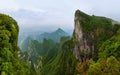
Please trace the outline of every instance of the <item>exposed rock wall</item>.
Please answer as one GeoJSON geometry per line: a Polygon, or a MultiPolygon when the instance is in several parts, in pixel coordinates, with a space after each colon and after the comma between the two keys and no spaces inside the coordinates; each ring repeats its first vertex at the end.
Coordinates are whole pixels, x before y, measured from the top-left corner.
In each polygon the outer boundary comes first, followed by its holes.
{"type": "Polygon", "coordinates": [[[74,41],[74,49],[72,49],[74,56],[75,54],[76,59],[80,61],[85,61],[83,60],[88,59],[92,57],[96,60],[97,60],[98,52],[99,47],[101,44],[102,43],[112,36],[116,33],[114,27],[115,29],[115,25],[112,24],[112,20],[108,18],[104,17],[96,16],[92,15],[94,16],[90,16],[84,13],[79,10],[78,9],[75,13],[74,24],[73,43],[74,41]]]}
{"type": "MultiPolygon", "coordinates": [[[[74,35],[75,33],[74,37],[75,41],[74,39],[75,43],[75,47],[73,51],[74,54],[76,58],[77,59],[81,61],[82,61],[87,58],[89,58],[93,53],[94,55],[94,44],[89,42],[88,37],[92,37],[90,38],[94,39],[94,36],[91,32],[90,35],[83,32],[82,27],[82,21],[86,20],[84,18],[84,16],[83,18],[81,14],[81,18],[79,14],[79,17],[77,14],[79,13],[76,13],[75,16],[75,21],[74,19],[75,25],[74,26],[75,28],[74,33],[75,31],[74,35]]],[[[78,12],[80,11],[76,11],[78,12]]]]}

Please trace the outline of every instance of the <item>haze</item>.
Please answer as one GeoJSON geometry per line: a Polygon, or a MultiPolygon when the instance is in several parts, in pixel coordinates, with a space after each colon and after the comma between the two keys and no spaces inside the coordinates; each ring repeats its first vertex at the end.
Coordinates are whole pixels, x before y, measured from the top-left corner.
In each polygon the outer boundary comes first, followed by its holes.
{"type": "Polygon", "coordinates": [[[74,13],[76,9],[79,9],[86,13],[90,15],[94,15],[105,16],[117,20],[115,21],[120,21],[120,8],[119,10],[120,4],[120,0],[0,0],[0,12],[3,13],[7,14],[13,17],[18,23],[20,27],[20,30],[30,29],[37,30],[53,30],[59,28],[61,28],[67,31],[73,30],[74,26],[74,13]]]}

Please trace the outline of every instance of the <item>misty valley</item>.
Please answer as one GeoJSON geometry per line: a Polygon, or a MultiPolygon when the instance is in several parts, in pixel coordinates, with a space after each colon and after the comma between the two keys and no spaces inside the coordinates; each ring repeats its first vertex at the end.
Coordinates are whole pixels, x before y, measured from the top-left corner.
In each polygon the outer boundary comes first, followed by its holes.
{"type": "Polygon", "coordinates": [[[110,18],[104,17],[103,16],[89,15],[85,13],[80,10],[76,10],[75,12],[73,22],[74,20],[74,30],[69,32],[61,28],[55,29],[57,30],[50,31],[40,32],[42,31],[34,32],[31,28],[31,32],[20,31],[18,22],[10,16],[5,14],[0,14],[0,75],[120,75],[120,22],[118,22],[110,18]]]}
{"type": "Polygon", "coordinates": [[[45,75],[46,72],[47,74],[46,69],[49,70],[51,70],[46,68],[48,67],[45,67],[45,65],[50,64],[52,60],[54,60],[59,53],[61,48],[61,46],[63,43],[64,42],[70,39],[71,36],[66,32],[60,28],[58,28],[58,29],[50,33],[46,32],[39,34],[36,35],[36,36],[33,34],[31,34],[26,37],[24,37],[20,36],[21,39],[19,39],[19,46],[22,51],[21,50],[19,54],[18,54],[20,59],[24,61],[23,62],[27,63],[27,65],[28,63],[30,67],[31,65],[31,67],[36,74],[34,75],[41,75],[41,74],[45,75]],[[45,72],[44,70],[45,68],[45,72]]]}

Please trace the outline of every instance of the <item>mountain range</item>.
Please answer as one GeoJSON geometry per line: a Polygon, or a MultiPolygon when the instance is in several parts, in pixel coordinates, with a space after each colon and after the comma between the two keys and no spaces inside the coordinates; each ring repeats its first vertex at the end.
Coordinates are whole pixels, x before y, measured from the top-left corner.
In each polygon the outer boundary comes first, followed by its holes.
{"type": "Polygon", "coordinates": [[[30,33],[21,33],[19,36],[18,44],[20,48],[22,44],[23,45],[25,42],[25,41],[30,39],[40,41],[38,42],[42,42],[44,38],[46,39],[50,39],[56,42],[60,42],[60,38],[63,36],[71,36],[69,34],[60,28],[58,28],[58,29],[54,31],[49,33],[50,32],[38,32],[32,33],[34,32],[30,33]]]}
{"type": "Polygon", "coordinates": [[[79,10],[76,10],[75,14],[74,23],[74,30],[72,36],[69,36],[66,32],[61,29],[60,28],[55,31],[50,33],[46,32],[41,34],[34,34],[34,32],[30,34],[27,34],[23,33],[21,37],[21,34],[18,42],[18,38],[19,28],[16,21],[11,17],[7,15],[3,14],[0,14],[0,74],[3,75],[120,75],[120,26],[119,22],[115,21],[112,19],[106,17],[91,15],[89,15],[79,10]],[[19,44],[19,48],[17,44],[17,42],[19,44]]]}

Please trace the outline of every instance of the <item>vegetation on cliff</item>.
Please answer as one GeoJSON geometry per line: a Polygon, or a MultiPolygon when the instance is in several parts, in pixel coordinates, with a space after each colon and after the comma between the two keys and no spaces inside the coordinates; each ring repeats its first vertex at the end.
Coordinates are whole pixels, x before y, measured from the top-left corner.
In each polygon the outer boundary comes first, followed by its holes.
{"type": "Polygon", "coordinates": [[[47,74],[44,75],[49,75],[51,72],[51,75],[98,75],[96,74],[101,75],[118,75],[120,74],[119,70],[120,70],[120,50],[120,42],[119,44],[120,38],[119,34],[120,32],[120,25],[118,24],[112,24],[113,20],[105,17],[94,16],[90,16],[78,10],[77,10],[75,15],[79,20],[83,34],[83,39],[86,39],[87,44],[85,43],[87,45],[91,47],[93,46],[90,44],[94,44],[94,48],[91,48],[90,52],[91,51],[95,51],[93,52],[88,53],[90,54],[85,54],[87,53],[86,51],[82,52],[81,53],[80,48],[77,48],[76,49],[78,49],[78,52],[76,52],[76,55],[79,52],[82,59],[82,61],[76,59],[75,55],[75,47],[78,45],[79,45],[80,41],[76,41],[75,35],[76,35],[75,31],[74,30],[73,35],[71,39],[67,41],[65,41],[62,45],[61,49],[60,49],[58,54],[57,54],[56,58],[53,58],[50,63],[46,64],[50,66],[47,66],[48,70],[49,69],[47,74]],[[92,50],[93,49],[95,50],[92,50]]]}
{"type": "Polygon", "coordinates": [[[120,45],[120,42],[119,44],[120,39],[118,38],[120,38],[119,34],[120,36],[119,32],[120,32],[119,30],[118,33],[114,36],[109,39],[103,43],[99,50],[99,52],[98,57],[99,57],[97,61],[95,63],[95,60],[94,62],[92,58],[86,62],[86,61],[79,63],[76,68],[80,75],[82,74],[83,75],[97,75],[95,74],[100,75],[107,75],[105,74],[109,75],[107,74],[114,75],[119,75],[120,73],[120,58],[119,54],[120,56],[120,50],[119,52],[120,48],[119,49],[120,45]],[[87,67],[86,69],[84,68],[87,67]]]}
{"type": "MultiPolygon", "coordinates": [[[[59,42],[55,40],[51,39],[46,39],[44,38],[42,42],[28,38],[26,39],[23,49],[27,51],[19,53],[19,58],[18,55],[18,51],[20,50],[17,45],[18,38],[19,28],[16,21],[12,18],[6,15],[2,14],[0,14],[0,74],[3,75],[119,75],[120,73],[120,25],[113,20],[105,17],[103,17],[92,15],[93,16],[88,15],[81,11],[77,10],[75,13],[75,26],[76,24],[72,37],[59,37],[59,42]],[[21,59],[22,61],[19,60],[21,59]]],[[[65,33],[59,29],[56,34],[61,33],[65,33]]],[[[48,36],[49,35],[45,36],[48,37],[48,36]]]]}
{"type": "Polygon", "coordinates": [[[19,28],[16,21],[12,18],[6,15],[2,14],[0,14],[0,75],[29,75],[31,74],[30,69],[30,68],[19,60],[17,53],[19,50],[18,46],[17,45],[18,36],[19,28]]]}
{"type": "MultiPolygon", "coordinates": [[[[92,39],[89,37],[88,36],[87,41],[92,42],[94,42],[96,44],[95,47],[95,54],[93,54],[91,58],[87,58],[83,61],[77,64],[76,69],[78,71],[78,75],[107,75],[105,74],[110,75],[119,75],[120,73],[120,55],[119,57],[120,53],[120,38],[119,40],[120,36],[119,37],[120,33],[120,25],[118,24],[112,24],[113,20],[105,17],[91,16],[87,17],[88,19],[89,20],[82,19],[81,21],[81,18],[80,18],[79,22],[80,20],[82,28],[83,29],[83,33],[89,36],[90,36],[91,31],[95,37],[96,38],[92,39]]],[[[81,13],[82,12],[78,10],[77,13],[78,15],[79,13],[79,17],[81,17],[81,13]]],[[[85,16],[84,18],[86,18],[85,16]]]]}

